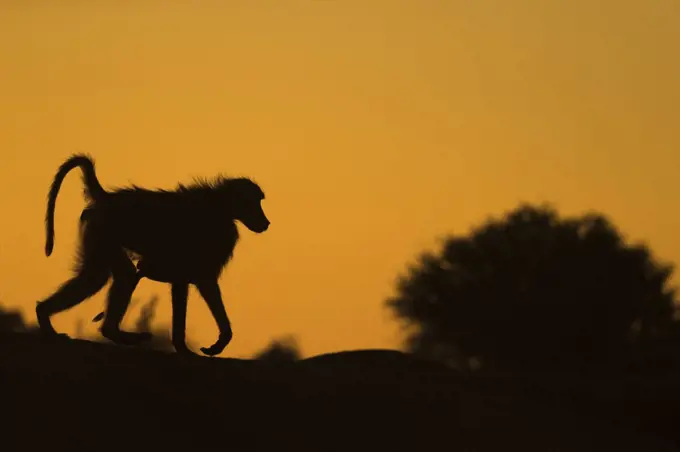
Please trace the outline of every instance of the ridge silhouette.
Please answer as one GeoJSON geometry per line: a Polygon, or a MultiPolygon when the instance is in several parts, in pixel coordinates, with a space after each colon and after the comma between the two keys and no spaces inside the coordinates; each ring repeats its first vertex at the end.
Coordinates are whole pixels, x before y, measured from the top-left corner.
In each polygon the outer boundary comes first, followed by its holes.
{"type": "Polygon", "coordinates": [[[473,377],[396,350],[359,350],[321,355],[295,361],[210,358],[75,340],[45,342],[39,335],[0,332],[0,370],[3,392],[3,407],[12,423],[1,438],[3,450],[99,450],[189,448],[196,451],[221,449],[246,450],[336,451],[345,450],[438,450],[443,447],[480,452],[520,448],[526,451],[599,451],[610,448],[621,451],[672,451],[678,434],[673,422],[659,422],[676,410],[679,397],[677,382],[614,379],[596,383],[578,378],[473,377]],[[665,400],[637,398],[636,394],[664,390],[665,400]],[[645,413],[644,422],[630,415],[645,413]]]}

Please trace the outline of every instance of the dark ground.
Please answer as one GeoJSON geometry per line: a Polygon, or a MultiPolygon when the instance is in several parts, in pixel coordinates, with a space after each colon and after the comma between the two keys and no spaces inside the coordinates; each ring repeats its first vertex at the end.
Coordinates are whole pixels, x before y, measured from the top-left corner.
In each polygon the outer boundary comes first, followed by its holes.
{"type": "Polygon", "coordinates": [[[123,450],[248,451],[414,451],[437,450],[472,451],[676,451],[680,442],[680,378],[603,377],[599,381],[576,376],[502,376],[469,378],[435,364],[423,362],[400,352],[381,350],[361,350],[312,357],[294,363],[178,356],[174,354],[75,340],[48,342],[29,334],[1,334],[0,339],[0,420],[0,451],[119,451],[123,450]]]}

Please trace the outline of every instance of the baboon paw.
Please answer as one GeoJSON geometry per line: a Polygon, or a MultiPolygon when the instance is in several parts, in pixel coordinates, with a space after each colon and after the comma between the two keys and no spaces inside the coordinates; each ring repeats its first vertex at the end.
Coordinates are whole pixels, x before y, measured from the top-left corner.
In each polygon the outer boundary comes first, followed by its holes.
{"type": "Polygon", "coordinates": [[[203,347],[200,349],[205,355],[210,356],[214,356],[220,353],[221,353],[222,349],[221,348],[219,349],[213,346],[209,347],[203,347]]]}
{"type": "Polygon", "coordinates": [[[228,344],[222,341],[218,341],[218,342],[209,347],[203,347],[200,349],[205,355],[210,356],[214,356],[220,354],[226,347],[227,345],[228,344]]]}

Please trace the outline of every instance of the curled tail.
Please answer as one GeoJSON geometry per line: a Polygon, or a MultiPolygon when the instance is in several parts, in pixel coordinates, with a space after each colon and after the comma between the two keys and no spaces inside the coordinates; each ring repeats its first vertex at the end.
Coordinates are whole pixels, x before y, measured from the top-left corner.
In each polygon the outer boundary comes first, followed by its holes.
{"type": "Polygon", "coordinates": [[[87,199],[96,202],[102,199],[107,194],[98,180],[95,171],[93,159],[90,156],[82,154],[76,154],[71,157],[59,167],[49,191],[46,219],[46,239],[45,252],[47,256],[51,255],[54,244],[54,215],[56,204],[56,199],[63,180],[69,172],[76,167],[80,167],[83,173],[83,182],[85,186],[85,195],[87,199]]]}

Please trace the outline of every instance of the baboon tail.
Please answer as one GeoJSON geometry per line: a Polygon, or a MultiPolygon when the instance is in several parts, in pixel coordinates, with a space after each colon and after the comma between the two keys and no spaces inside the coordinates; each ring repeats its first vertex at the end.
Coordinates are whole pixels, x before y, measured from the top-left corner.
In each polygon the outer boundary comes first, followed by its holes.
{"type": "Polygon", "coordinates": [[[47,235],[46,240],[45,251],[47,256],[51,255],[54,244],[54,215],[56,203],[56,199],[63,180],[70,171],[77,167],[81,168],[83,175],[83,180],[85,187],[85,195],[88,199],[96,202],[102,199],[107,194],[99,182],[95,172],[94,163],[93,159],[89,156],[84,154],[76,154],[71,157],[59,167],[49,191],[46,219],[46,229],[47,235]]]}

